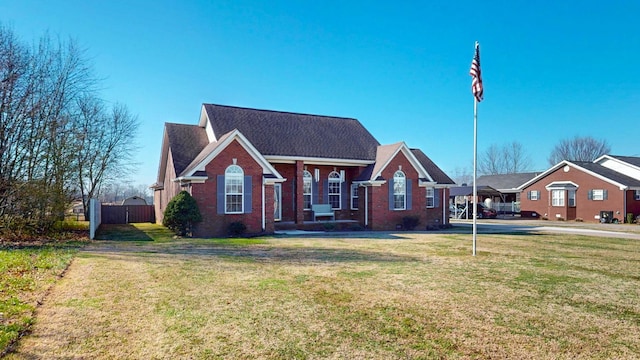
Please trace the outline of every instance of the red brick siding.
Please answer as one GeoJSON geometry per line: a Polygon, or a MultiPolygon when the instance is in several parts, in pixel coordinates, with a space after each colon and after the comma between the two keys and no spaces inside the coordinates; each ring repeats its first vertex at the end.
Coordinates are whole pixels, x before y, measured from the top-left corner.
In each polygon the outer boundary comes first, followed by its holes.
{"type": "MultiPolygon", "coordinates": [[[[632,213],[634,218],[634,219],[638,216],[640,215],[640,200],[635,200],[635,191],[633,190],[629,190],[625,193],[627,193],[627,213],[632,213]]],[[[626,219],[626,214],[625,217],[626,219]]]]}
{"type": "MultiPolygon", "coordinates": [[[[192,195],[196,200],[204,221],[195,226],[194,235],[200,237],[219,237],[228,235],[228,227],[232,222],[241,221],[247,226],[247,233],[262,233],[262,168],[237,141],[234,141],[212,161],[205,168],[209,180],[204,183],[192,185],[192,195]],[[237,165],[243,169],[244,175],[252,177],[252,212],[243,214],[217,214],[217,187],[218,175],[224,175],[226,168],[233,164],[233,158],[237,159],[237,165]]],[[[268,218],[273,218],[273,190],[271,186],[269,191],[265,191],[265,199],[270,197],[271,201],[266,201],[268,218]]]]}
{"type": "MultiPolygon", "coordinates": [[[[406,216],[418,216],[420,223],[418,228],[423,228],[427,224],[426,197],[425,188],[419,187],[418,174],[404,154],[401,151],[388,165],[383,171],[381,175],[387,182],[381,186],[377,187],[372,187],[372,191],[370,213],[370,226],[372,230],[395,230],[397,225],[402,224],[402,218],[406,216]],[[389,210],[389,184],[388,180],[393,179],[394,174],[402,165],[402,170],[405,174],[407,182],[411,182],[412,192],[412,203],[411,210],[389,210]]],[[[434,212],[430,210],[430,216],[435,217],[434,212]]]]}
{"type": "Polygon", "coordinates": [[[570,171],[566,172],[560,168],[529,186],[523,189],[521,196],[521,211],[534,211],[543,216],[547,216],[551,220],[557,219],[556,213],[562,218],[566,220],[572,220],[580,218],[587,222],[596,222],[600,221],[594,217],[599,216],[600,210],[613,211],[615,217],[622,221],[625,213],[624,204],[624,191],[621,191],[618,187],[578,169],[574,167],[570,167],[570,171]],[[565,194],[565,206],[561,207],[551,206],[551,192],[544,187],[555,181],[570,181],[579,186],[576,192],[576,205],[575,209],[569,208],[567,194],[565,194]],[[602,189],[608,191],[608,199],[601,201],[588,200],[588,195],[589,191],[594,189],[602,189]],[[528,199],[528,192],[535,190],[539,191],[540,195],[539,199],[535,201],[528,199]]]}

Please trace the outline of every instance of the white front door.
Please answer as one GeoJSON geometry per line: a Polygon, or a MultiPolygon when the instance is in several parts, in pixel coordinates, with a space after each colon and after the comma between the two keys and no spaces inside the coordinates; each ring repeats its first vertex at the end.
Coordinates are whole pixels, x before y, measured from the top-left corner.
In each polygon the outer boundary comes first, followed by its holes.
{"type": "Polygon", "coordinates": [[[281,185],[281,183],[274,184],[274,221],[281,221],[281,212],[282,214],[281,207],[281,185]]]}

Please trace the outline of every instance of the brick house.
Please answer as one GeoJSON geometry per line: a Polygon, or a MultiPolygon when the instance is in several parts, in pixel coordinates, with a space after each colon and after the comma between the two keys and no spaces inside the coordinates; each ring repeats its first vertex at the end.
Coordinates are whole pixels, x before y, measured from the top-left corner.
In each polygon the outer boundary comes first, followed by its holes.
{"type": "Polygon", "coordinates": [[[626,221],[626,214],[631,213],[634,218],[640,214],[640,157],[630,157],[605,155],[591,162],[563,161],[520,186],[522,193],[520,200],[522,211],[535,212],[550,219],[574,220],[579,219],[592,222],[605,221],[600,216],[603,211],[612,216],[609,220],[626,221]]]}
{"type": "Polygon", "coordinates": [[[422,227],[448,225],[448,188],[455,183],[419,149],[411,149],[403,142],[383,146],[355,119],[303,114],[208,104],[203,104],[198,125],[165,123],[157,183],[152,185],[157,222],[162,222],[163,213],[169,201],[181,190],[187,190],[196,200],[204,220],[195,226],[194,233],[198,236],[226,236],[229,223],[244,222],[249,233],[271,233],[283,226],[302,228],[314,223],[312,209],[321,204],[330,204],[336,223],[345,223],[375,230],[395,230],[405,216],[417,216],[422,227]]]}

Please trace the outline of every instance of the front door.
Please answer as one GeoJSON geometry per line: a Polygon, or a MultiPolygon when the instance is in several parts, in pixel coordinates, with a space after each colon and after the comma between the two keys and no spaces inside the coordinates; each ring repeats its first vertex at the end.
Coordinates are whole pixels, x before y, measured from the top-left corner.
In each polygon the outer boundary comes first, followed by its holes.
{"type": "Polygon", "coordinates": [[[281,213],[282,215],[281,206],[281,185],[280,183],[276,183],[275,185],[274,183],[274,221],[281,221],[281,213]]]}

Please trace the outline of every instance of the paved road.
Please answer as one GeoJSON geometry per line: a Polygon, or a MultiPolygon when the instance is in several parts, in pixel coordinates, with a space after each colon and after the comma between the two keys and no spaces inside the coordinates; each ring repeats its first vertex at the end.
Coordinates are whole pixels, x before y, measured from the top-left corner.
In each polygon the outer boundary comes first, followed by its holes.
{"type": "MultiPolygon", "coordinates": [[[[575,234],[591,236],[605,237],[624,238],[640,240],[640,226],[631,224],[597,224],[570,222],[558,223],[560,222],[548,222],[520,220],[477,220],[477,229],[478,233],[543,233],[566,234],[575,234]]],[[[451,224],[457,227],[465,227],[472,231],[472,221],[464,221],[451,219],[451,224]]]]}

